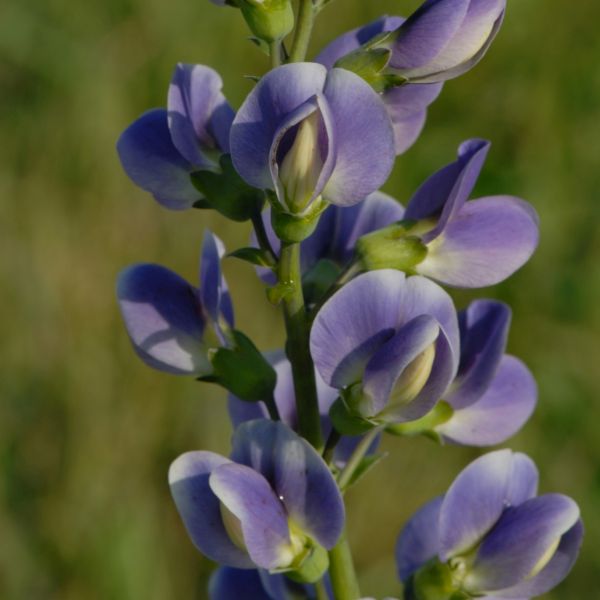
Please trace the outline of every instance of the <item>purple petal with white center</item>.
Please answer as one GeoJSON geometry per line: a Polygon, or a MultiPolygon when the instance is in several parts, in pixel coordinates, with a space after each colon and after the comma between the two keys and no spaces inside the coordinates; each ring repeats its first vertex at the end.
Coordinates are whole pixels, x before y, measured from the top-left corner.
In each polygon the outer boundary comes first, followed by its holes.
{"type": "Polygon", "coordinates": [[[473,462],[464,469],[453,482],[445,496],[440,512],[439,524],[440,544],[440,560],[446,562],[449,558],[468,551],[482,539],[496,523],[506,508],[507,492],[513,468],[513,453],[509,450],[500,450],[483,456],[473,462]]]}
{"type": "Polygon", "coordinates": [[[318,371],[326,383],[338,389],[359,381],[362,375],[364,368],[374,352],[393,336],[398,323],[406,281],[403,273],[393,270],[380,270],[363,274],[351,281],[327,301],[316,316],[311,330],[310,341],[311,353],[318,371]]]}
{"type": "Polygon", "coordinates": [[[406,582],[418,569],[436,556],[439,551],[439,544],[438,523],[440,511],[444,496],[440,496],[426,504],[413,515],[402,531],[397,541],[395,549],[396,562],[399,576],[402,582],[406,582]]]}
{"type": "Polygon", "coordinates": [[[237,569],[229,567],[220,567],[211,575],[209,583],[209,600],[235,600],[239,598],[251,598],[254,600],[273,600],[272,596],[265,591],[258,570],[237,569]]]}
{"type": "Polygon", "coordinates": [[[232,457],[234,461],[250,466],[264,476],[270,483],[277,496],[281,499],[289,517],[304,532],[328,549],[333,548],[341,533],[344,522],[344,506],[336,483],[327,465],[313,447],[282,423],[265,420],[257,420],[241,425],[234,435],[232,457]]]}
{"type": "Polygon", "coordinates": [[[207,348],[202,340],[205,324],[201,305],[197,297],[197,290],[175,273],[164,267],[152,264],[141,264],[127,268],[120,274],[117,285],[117,297],[124,322],[131,340],[137,353],[150,367],[176,374],[205,375],[211,372],[212,368],[207,357],[207,348]]]}
{"type": "Polygon", "coordinates": [[[459,372],[453,385],[452,392],[444,398],[456,410],[470,405],[479,400],[490,385],[495,375],[506,346],[511,317],[511,310],[505,303],[489,300],[478,300],[471,303],[467,309],[459,314],[459,322],[461,338],[461,352],[459,372]]]}
{"type": "MultiPolygon", "coordinates": [[[[399,329],[393,338],[383,345],[373,356],[365,368],[363,379],[363,391],[369,401],[368,413],[362,413],[367,417],[372,417],[384,410],[389,401],[393,402],[391,396],[397,381],[411,362],[433,344],[440,334],[440,327],[436,320],[430,315],[421,315],[411,320],[399,329]]],[[[436,397],[433,402],[438,401],[436,397]]]]}
{"type": "Polygon", "coordinates": [[[471,0],[426,0],[402,25],[399,31],[399,35],[394,45],[390,66],[397,69],[408,70],[424,66],[434,60],[458,32],[466,16],[471,0]]]}
{"type": "Polygon", "coordinates": [[[199,293],[202,305],[215,325],[222,343],[224,343],[224,336],[219,323],[223,317],[232,328],[234,323],[232,302],[227,285],[223,277],[221,267],[221,261],[225,253],[225,248],[223,242],[209,230],[205,230],[200,267],[200,289],[199,293]]]}
{"type": "Polygon", "coordinates": [[[323,91],[327,74],[326,69],[321,65],[310,63],[293,63],[273,70],[263,77],[246,99],[236,115],[231,129],[230,144],[233,163],[240,176],[249,184],[260,189],[272,189],[273,185],[269,162],[269,158],[275,133],[286,118],[299,107],[323,91]]]}
{"type": "Polygon", "coordinates": [[[404,209],[400,203],[390,196],[378,191],[372,193],[360,204],[345,208],[341,207],[331,207],[326,214],[330,211],[335,215],[335,219],[330,230],[325,232],[331,245],[327,254],[341,265],[346,264],[352,257],[356,243],[361,236],[389,225],[402,219],[404,215],[404,209]]]}
{"type": "Polygon", "coordinates": [[[323,191],[323,198],[339,206],[350,206],[363,200],[371,193],[379,189],[389,176],[395,160],[394,131],[385,107],[381,99],[361,77],[343,69],[333,69],[328,73],[324,91],[334,121],[336,156],[335,167],[323,191]]]}
{"type": "Polygon", "coordinates": [[[284,507],[267,480],[259,473],[245,465],[230,463],[215,468],[209,478],[209,485],[213,492],[232,514],[239,519],[246,548],[253,562],[260,567],[270,570],[289,566],[294,557],[290,547],[291,543],[287,517],[284,507]]]}
{"type": "Polygon", "coordinates": [[[439,216],[439,221],[431,232],[427,233],[423,240],[429,242],[441,233],[448,222],[464,204],[469,197],[475,185],[489,151],[490,143],[480,139],[472,139],[464,142],[459,146],[457,160],[441,169],[423,183],[412,198],[407,206],[405,218],[411,220],[418,220],[427,219],[439,216]]]}
{"type": "Polygon", "coordinates": [[[201,552],[213,560],[236,568],[250,568],[254,565],[247,554],[234,545],[226,531],[222,520],[219,500],[212,491],[209,485],[210,474],[217,468],[230,463],[228,459],[210,452],[199,451],[183,454],[173,462],[169,470],[169,483],[174,501],[188,533],[194,544],[201,552]]]}
{"type": "Polygon", "coordinates": [[[436,431],[449,441],[454,443],[471,446],[488,446],[502,443],[517,433],[533,413],[537,399],[537,387],[533,377],[525,365],[515,357],[506,355],[502,358],[498,369],[488,389],[478,400],[464,408],[456,410],[448,422],[436,427],[436,431]]]}
{"type": "Polygon", "coordinates": [[[217,72],[206,66],[179,63],[175,69],[168,94],[168,111],[169,127],[173,143],[182,155],[193,165],[198,168],[210,169],[215,167],[215,162],[207,153],[218,151],[228,152],[228,135],[235,114],[221,93],[222,81],[217,72]]]}
{"type": "Polygon", "coordinates": [[[568,575],[577,559],[583,538],[584,530],[582,522],[578,520],[576,524],[566,533],[562,537],[559,545],[554,555],[547,565],[537,575],[530,579],[520,583],[513,587],[501,591],[503,598],[520,600],[523,597],[529,598],[533,596],[537,597],[546,593],[555,587],[568,575]]]}
{"type": "Polygon", "coordinates": [[[499,591],[513,586],[528,578],[553,545],[578,522],[580,513],[578,506],[571,498],[557,494],[548,494],[527,501],[516,507],[507,509],[495,526],[486,536],[478,550],[465,582],[467,589],[474,591],[499,591]]]}
{"type": "Polygon", "coordinates": [[[428,253],[424,261],[416,267],[419,273],[445,284],[457,287],[470,288],[489,286],[503,281],[527,262],[537,246],[539,238],[538,220],[530,205],[517,198],[506,196],[495,196],[466,203],[456,215],[448,222],[440,236],[428,245],[428,253]]]}
{"type": "Polygon", "coordinates": [[[341,58],[352,52],[378,35],[384,32],[390,32],[396,29],[404,22],[404,18],[397,16],[384,16],[366,25],[345,33],[337,38],[323,49],[315,59],[315,62],[320,63],[327,67],[328,69],[332,69],[337,61],[341,58]]]}
{"type": "Polygon", "coordinates": [[[141,188],[151,193],[159,203],[169,209],[180,210],[191,208],[202,196],[191,183],[190,174],[193,170],[192,166],[178,151],[172,142],[167,120],[167,111],[163,109],[155,109],[145,113],[124,131],[117,142],[117,150],[124,170],[131,180],[141,188]]]}

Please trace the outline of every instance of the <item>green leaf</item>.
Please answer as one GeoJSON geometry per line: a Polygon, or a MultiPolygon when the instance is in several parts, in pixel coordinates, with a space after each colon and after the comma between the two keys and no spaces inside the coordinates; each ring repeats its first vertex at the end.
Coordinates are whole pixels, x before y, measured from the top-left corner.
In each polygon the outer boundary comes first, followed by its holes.
{"type": "Polygon", "coordinates": [[[212,355],[211,362],[214,370],[213,374],[203,380],[217,383],[224,387],[242,400],[252,402],[266,400],[272,396],[276,384],[277,376],[273,368],[267,360],[248,337],[238,330],[232,332],[234,343],[234,348],[223,347],[216,349],[212,355]]]}
{"type": "Polygon", "coordinates": [[[192,183],[205,197],[198,207],[205,208],[213,208],[228,218],[235,221],[245,221],[251,219],[256,212],[261,210],[265,200],[263,192],[251,187],[241,179],[234,167],[230,155],[221,155],[220,162],[221,172],[207,171],[197,171],[191,174],[192,183]]]}
{"type": "Polygon", "coordinates": [[[239,259],[257,266],[273,268],[277,265],[269,253],[261,249],[252,247],[245,247],[236,250],[228,254],[228,257],[231,257],[239,259]]]}

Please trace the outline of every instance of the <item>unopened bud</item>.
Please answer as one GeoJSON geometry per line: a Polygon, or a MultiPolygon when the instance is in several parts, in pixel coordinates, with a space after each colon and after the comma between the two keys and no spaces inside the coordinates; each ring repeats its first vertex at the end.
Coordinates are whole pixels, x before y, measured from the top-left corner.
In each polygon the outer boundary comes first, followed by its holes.
{"type": "Polygon", "coordinates": [[[292,146],[283,159],[279,172],[279,177],[284,189],[286,203],[292,212],[299,213],[305,209],[313,194],[323,167],[323,162],[319,148],[319,133],[321,122],[319,111],[315,111],[300,123],[292,146]]]}

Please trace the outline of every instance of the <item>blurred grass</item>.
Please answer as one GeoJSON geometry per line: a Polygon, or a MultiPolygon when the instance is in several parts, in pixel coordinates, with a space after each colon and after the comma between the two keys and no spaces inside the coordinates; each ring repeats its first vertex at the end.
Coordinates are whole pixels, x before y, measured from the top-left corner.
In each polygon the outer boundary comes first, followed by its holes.
{"type": "MultiPolygon", "coordinates": [[[[0,252],[2,356],[0,419],[0,597],[9,600],[49,599],[72,600],[203,598],[211,565],[192,549],[170,500],[166,480],[167,465],[181,452],[199,447],[227,453],[229,431],[222,394],[216,389],[148,370],[132,353],[117,314],[113,291],[116,274],[125,265],[139,261],[161,262],[193,280],[202,229],[210,225],[232,248],[245,242],[249,230],[207,213],[174,214],[162,210],[126,179],[113,147],[120,131],[144,109],[163,105],[173,65],[178,61],[208,63],[224,74],[227,96],[238,106],[251,86],[241,75],[263,73],[267,60],[243,40],[247,35],[239,15],[201,0],[111,0],[86,4],[68,0],[5,0],[0,9],[0,252]]],[[[510,301],[515,311],[509,351],[525,359],[539,379],[540,403],[534,419],[509,445],[531,454],[542,470],[542,490],[565,492],[580,501],[588,531],[581,559],[568,580],[549,599],[587,598],[598,588],[600,528],[600,444],[599,307],[600,71],[599,4],[588,0],[566,4],[557,0],[512,0],[502,33],[481,66],[445,88],[416,147],[400,159],[386,190],[405,202],[425,176],[452,159],[459,141],[476,135],[495,142],[477,192],[512,193],[530,199],[542,216],[542,244],[534,259],[510,281],[482,294],[457,294],[461,306],[477,295],[495,296],[510,301]]],[[[366,592],[377,597],[398,592],[392,557],[393,543],[403,522],[422,502],[441,492],[476,451],[456,448],[439,449],[425,440],[389,440],[390,459],[348,496],[351,537],[366,592]]],[[[283,342],[277,311],[265,302],[262,289],[248,267],[232,262],[226,266],[240,324],[265,349],[283,342]]],[[[315,33],[315,50],[335,35],[385,13],[408,13],[418,2],[396,0],[338,0],[322,16],[315,33]]]]}

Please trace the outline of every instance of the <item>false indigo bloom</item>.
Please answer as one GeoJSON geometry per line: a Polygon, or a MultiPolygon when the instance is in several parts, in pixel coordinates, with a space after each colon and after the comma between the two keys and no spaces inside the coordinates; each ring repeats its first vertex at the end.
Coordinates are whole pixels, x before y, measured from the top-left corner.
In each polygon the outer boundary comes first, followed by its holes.
{"type": "Polygon", "coordinates": [[[254,420],[241,425],[233,435],[231,459],[209,452],[190,452],[181,456],[170,466],[169,480],[174,500],[192,541],[203,554],[225,566],[247,569],[260,568],[276,572],[301,569],[324,548],[330,549],[336,544],[344,525],[344,505],[336,483],[325,462],[312,446],[281,422],[254,420]]]}
{"type": "Polygon", "coordinates": [[[392,53],[388,68],[411,82],[439,82],[459,76],[471,68],[482,58],[498,32],[504,17],[506,0],[426,0],[395,32],[389,42],[392,53]]]}
{"type": "Polygon", "coordinates": [[[224,253],[224,246],[219,239],[207,230],[204,237],[200,269],[200,289],[196,288],[167,268],[154,264],[138,264],[125,269],[120,275],[117,286],[117,296],[124,321],[135,350],[145,363],[154,368],[171,373],[202,376],[213,371],[208,356],[209,347],[225,343],[227,329],[233,326],[233,309],[227,285],[221,273],[220,261],[224,253]],[[219,340],[207,339],[211,327],[219,340]]]}
{"type": "MultiPolygon", "coordinates": [[[[297,432],[298,423],[293,376],[291,366],[283,352],[275,352],[270,356],[271,362],[277,374],[277,381],[273,396],[282,421],[297,432]]],[[[234,429],[246,421],[262,418],[267,418],[269,415],[265,404],[256,402],[252,403],[246,402],[230,394],[228,405],[229,413],[234,429]]],[[[321,417],[323,436],[326,440],[330,433],[332,425],[328,415],[331,407],[339,394],[338,390],[325,384],[317,372],[316,374],[317,392],[321,417]]],[[[350,457],[360,440],[360,436],[344,436],[335,448],[334,461],[337,467],[342,467],[350,457]]],[[[369,452],[374,452],[379,444],[378,437],[371,447],[369,452]]]]}
{"type": "Polygon", "coordinates": [[[489,300],[477,300],[459,314],[461,356],[457,377],[446,392],[443,399],[421,422],[395,426],[391,430],[400,433],[432,433],[451,443],[474,446],[486,446],[501,443],[516,433],[530,416],[535,406],[537,395],[535,380],[525,365],[517,358],[504,354],[506,346],[511,314],[509,307],[502,303],[489,300]]]}
{"type": "Polygon", "coordinates": [[[462,287],[479,287],[491,285],[501,282],[522,266],[532,255],[537,245],[539,236],[537,215],[531,205],[517,198],[508,196],[495,196],[467,202],[476,182],[490,147],[490,142],[473,139],[460,145],[457,161],[443,168],[426,181],[411,199],[405,214],[407,220],[432,219],[436,221],[434,226],[420,237],[428,249],[427,258],[416,267],[417,272],[447,284],[462,287]]]}
{"type": "Polygon", "coordinates": [[[180,210],[190,208],[202,199],[202,195],[193,185],[190,176],[193,172],[201,170],[213,171],[218,169],[220,155],[229,152],[229,134],[234,113],[221,91],[223,81],[214,70],[205,66],[179,63],[176,68],[169,88],[167,109],[154,109],[145,113],[125,130],[118,141],[117,148],[125,172],[138,186],[151,193],[159,203],[169,209],[180,210]]]}
{"type": "MultiPolygon", "coordinates": [[[[442,84],[428,84],[426,85],[405,85],[397,87],[391,87],[383,92],[382,97],[394,128],[396,154],[401,154],[410,148],[419,136],[425,123],[427,112],[427,108],[438,96],[442,88],[442,84]]],[[[353,52],[383,33],[395,31],[406,19],[394,15],[393,17],[383,17],[367,25],[344,34],[332,42],[314,60],[330,69],[341,59],[353,52]]]]}
{"type": "Polygon", "coordinates": [[[538,218],[532,206],[522,200],[511,196],[495,196],[467,202],[475,184],[490,146],[489,142],[474,139],[463,143],[459,148],[458,160],[438,171],[419,188],[409,203],[404,216],[405,221],[417,223],[407,229],[407,237],[391,238],[384,247],[373,233],[359,242],[359,250],[362,254],[367,268],[378,268],[378,264],[395,259],[395,251],[401,259],[405,256],[405,244],[407,240],[420,244],[421,253],[412,265],[414,271],[444,284],[466,288],[483,287],[500,283],[522,266],[534,252],[539,239],[538,218]],[[369,266],[374,259],[374,267],[369,266]]]}
{"type": "Polygon", "coordinates": [[[535,465],[526,455],[501,449],[477,459],[461,472],[444,496],[431,501],[416,513],[401,533],[395,550],[400,578],[411,589],[417,590],[438,585],[447,593],[435,598],[450,598],[455,590],[472,597],[483,597],[498,600],[511,598],[523,600],[546,593],[565,578],[575,561],[582,539],[583,529],[577,504],[566,496],[555,494],[537,496],[538,474],[535,465]]]}
{"type": "Polygon", "coordinates": [[[448,294],[433,282],[418,276],[407,279],[403,273],[390,269],[375,271],[358,276],[330,298],[316,316],[311,332],[310,341],[311,352],[319,373],[328,385],[343,390],[347,407],[352,414],[375,423],[411,421],[425,416],[443,395],[457,372],[459,353],[459,333],[456,311],[448,294]]]}
{"type": "Polygon", "coordinates": [[[506,346],[511,315],[509,307],[499,302],[488,300],[479,300],[470,304],[468,309],[459,313],[459,323],[461,338],[461,355],[458,375],[444,399],[454,411],[451,418],[437,427],[436,431],[445,439],[457,443],[476,446],[492,445],[502,443],[518,431],[533,412],[537,397],[537,386],[527,367],[516,357],[504,354],[506,346]]]}
{"type": "Polygon", "coordinates": [[[263,77],[239,110],[232,126],[230,142],[233,164],[243,179],[256,188],[275,191],[282,211],[292,213],[304,213],[318,197],[334,204],[348,206],[358,203],[381,186],[389,175],[395,157],[392,127],[381,98],[359,76],[341,69],[328,70],[321,65],[312,63],[296,63],[279,67],[263,77]]]}

